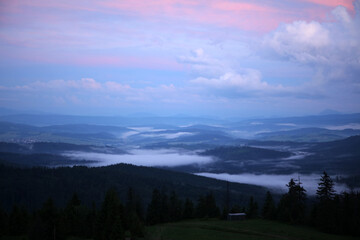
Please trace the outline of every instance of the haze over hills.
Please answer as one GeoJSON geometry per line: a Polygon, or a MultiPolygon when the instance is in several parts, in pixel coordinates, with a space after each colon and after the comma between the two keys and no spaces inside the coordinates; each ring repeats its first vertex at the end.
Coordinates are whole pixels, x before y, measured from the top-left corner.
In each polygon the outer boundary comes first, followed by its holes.
{"type": "Polygon", "coordinates": [[[0,121],[37,126],[66,125],[82,124],[89,125],[98,125],[130,127],[139,127],[144,126],[158,128],[163,127],[168,130],[169,126],[176,127],[193,127],[201,128],[206,127],[207,131],[211,126],[213,129],[228,128],[251,132],[256,131],[264,131],[287,130],[312,127],[324,128],[332,130],[356,129],[360,129],[360,114],[355,114],[345,114],[321,115],[297,117],[275,118],[247,119],[240,121],[236,121],[228,119],[216,118],[190,117],[160,117],[156,116],[152,117],[135,117],[113,116],[84,116],[62,115],[26,114],[13,114],[0,116],[0,121]]]}
{"type": "Polygon", "coordinates": [[[334,175],[341,175],[345,179],[354,176],[360,175],[358,157],[358,139],[360,120],[360,114],[336,114],[336,115],[247,120],[234,122],[224,119],[207,119],[181,116],[181,118],[148,116],[131,118],[121,117],[94,117],[64,116],[32,115],[16,115],[0,116],[1,119],[14,122],[0,122],[0,141],[13,143],[0,143],[0,155],[2,163],[19,166],[72,166],[76,165],[101,166],[124,163],[169,169],[196,174],[212,174],[211,177],[223,178],[223,173],[241,176],[245,174],[267,174],[286,175],[299,174],[313,178],[313,174],[320,174],[325,170],[334,175]],[[34,125],[15,123],[26,121],[28,116],[34,125]],[[63,124],[69,121],[77,124],[63,124]],[[51,125],[52,122],[61,123],[56,125],[51,125]],[[106,125],[107,121],[115,125],[106,125]]]}
{"type": "Polygon", "coordinates": [[[341,130],[334,130],[323,128],[301,128],[292,130],[268,132],[256,134],[255,137],[256,139],[266,141],[284,141],[307,142],[319,142],[337,140],[356,135],[360,135],[360,129],[353,129],[348,126],[348,128],[341,130]]]}

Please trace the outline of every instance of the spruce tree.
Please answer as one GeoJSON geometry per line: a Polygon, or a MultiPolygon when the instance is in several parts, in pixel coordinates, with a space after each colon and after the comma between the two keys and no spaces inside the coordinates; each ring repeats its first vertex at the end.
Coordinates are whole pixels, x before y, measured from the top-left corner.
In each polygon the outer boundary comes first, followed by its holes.
{"type": "Polygon", "coordinates": [[[256,201],[254,200],[253,196],[251,196],[249,202],[247,212],[247,217],[250,219],[258,217],[258,205],[256,201]]]}
{"type": "Polygon", "coordinates": [[[203,195],[199,196],[199,197],[197,201],[196,210],[196,217],[201,218],[202,218],[206,217],[207,213],[207,209],[206,200],[204,196],[203,195]]]}
{"type": "Polygon", "coordinates": [[[292,223],[303,223],[305,219],[305,211],[306,191],[301,184],[300,178],[297,182],[292,178],[287,185],[288,189],[288,193],[284,194],[280,200],[277,213],[279,220],[280,220],[292,223]]]}
{"type": "Polygon", "coordinates": [[[12,235],[23,235],[27,232],[28,224],[28,214],[25,208],[20,208],[15,205],[14,205],[11,212],[9,216],[9,221],[8,230],[11,236],[12,235]]]}
{"type": "Polygon", "coordinates": [[[162,213],[161,215],[162,207],[162,197],[160,192],[158,189],[154,189],[152,194],[152,198],[151,201],[148,206],[147,210],[147,214],[146,219],[148,224],[153,225],[161,222],[162,220],[162,213]]]}
{"type": "Polygon", "coordinates": [[[181,219],[183,210],[182,209],[182,205],[183,205],[182,201],[178,198],[177,194],[173,191],[172,192],[169,199],[169,213],[170,221],[178,221],[181,219]]]}
{"type": "Polygon", "coordinates": [[[182,217],[185,219],[190,219],[194,217],[194,205],[192,201],[187,198],[186,198],[184,206],[183,215],[182,217]]]}
{"type": "Polygon", "coordinates": [[[221,216],[220,215],[220,209],[217,207],[215,198],[212,192],[210,192],[206,197],[207,217],[213,218],[221,216]]]}
{"type": "Polygon", "coordinates": [[[81,204],[81,202],[78,197],[76,193],[74,193],[72,197],[67,204],[64,210],[63,215],[63,220],[65,227],[66,225],[67,234],[73,236],[86,236],[88,231],[87,218],[89,211],[87,207],[81,204]]]}
{"type": "Polygon", "coordinates": [[[140,210],[141,211],[139,206],[138,205],[137,197],[132,188],[129,188],[128,191],[126,205],[124,210],[125,214],[124,218],[125,222],[124,223],[125,229],[130,231],[132,238],[141,237],[145,236],[144,235],[144,229],[143,224],[139,215],[140,210]]]}
{"type": "Polygon", "coordinates": [[[329,232],[335,232],[335,230],[338,226],[336,213],[337,209],[335,202],[333,201],[335,196],[334,184],[332,180],[328,174],[324,171],[322,176],[321,176],[317,191],[317,198],[320,200],[316,206],[316,211],[312,217],[316,219],[313,221],[317,227],[324,231],[329,232]]]}
{"type": "Polygon", "coordinates": [[[318,185],[317,193],[317,197],[321,200],[319,201],[326,201],[331,200],[334,198],[335,194],[334,185],[333,181],[329,175],[324,171],[322,176],[318,185]]]}
{"type": "Polygon", "coordinates": [[[272,196],[270,192],[268,191],[267,191],[265,200],[264,205],[262,211],[262,217],[266,219],[273,219],[275,218],[276,210],[274,201],[272,196]]]}
{"type": "Polygon", "coordinates": [[[61,213],[56,207],[52,199],[50,197],[43,205],[43,207],[37,212],[33,218],[32,223],[30,228],[29,237],[30,240],[35,239],[33,240],[41,239],[48,240],[55,239],[60,240],[66,238],[64,228],[60,223],[60,219],[61,213]]]}
{"type": "Polygon", "coordinates": [[[123,211],[123,207],[118,197],[117,193],[114,189],[110,189],[106,194],[106,195],[97,219],[97,230],[96,234],[95,239],[100,240],[124,239],[124,232],[122,224],[123,221],[122,216],[123,211]]]}
{"type": "Polygon", "coordinates": [[[7,233],[8,229],[8,217],[6,213],[1,207],[1,204],[0,206],[0,238],[7,233]]]}
{"type": "Polygon", "coordinates": [[[211,192],[204,196],[200,196],[198,199],[198,201],[196,209],[196,213],[197,217],[202,218],[206,217],[207,218],[212,218],[219,217],[220,215],[220,211],[216,204],[216,201],[212,193],[211,192]]]}

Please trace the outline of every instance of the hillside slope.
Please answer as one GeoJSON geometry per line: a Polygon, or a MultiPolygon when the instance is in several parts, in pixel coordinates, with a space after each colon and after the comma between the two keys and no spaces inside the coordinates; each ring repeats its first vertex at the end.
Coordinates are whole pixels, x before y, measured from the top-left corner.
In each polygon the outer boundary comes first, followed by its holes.
{"type": "MultiPolygon", "coordinates": [[[[177,172],[153,168],[121,164],[104,167],[94,168],[81,167],[48,169],[49,168],[30,168],[24,169],[8,167],[0,164],[0,203],[3,207],[10,208],[13,204],[17,204],[25,206],[29,208],[39,208],[44,201],[51,196],[59,206],[63,206],[73,193],[77,193],[84,202],[89,205],[93,202],[99,204],[108,188],[116,188],[122,199],[125,200],[127,191],[129,187],[133,188],[135,192],[139,194],[142,200],[144,205],[149,202],[153,189],[156,188],[166,191],[175,191],[184,198],[188,197],[195,202],[201,194],[206,194],[212,191],[219,205],[225,204],[226,188],[226,182],[218,180],[177,172]]],[[[251,196],[253,196],[260,201],[265,195],[266,189],[258,186],[244,184],[230,183],[232,201],[244,207],[251,196]]]]}

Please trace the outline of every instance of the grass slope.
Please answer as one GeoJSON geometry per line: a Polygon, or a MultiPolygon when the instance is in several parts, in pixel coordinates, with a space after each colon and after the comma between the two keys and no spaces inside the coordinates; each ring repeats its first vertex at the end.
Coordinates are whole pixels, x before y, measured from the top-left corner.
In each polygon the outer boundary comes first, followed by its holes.
{"type": "MultiPolygon", "coordinates": [[[[146,235],[144,239],[149,240],[232,240],[314,240],[354,240],[359,238],[347,236],[334,235],[323,233],[308,227],[300,226],[294,226],[287,224],[263,220],[248,220],[235,222],[207,219],[209,220],[195,220],[164,224],[152,226],[146,228],[146,235]]],[[[29,239],[25,236],[11,237],[2,236],[0,240],[14,240],[29,239]]],[[[66,240],[87,240],[85,239],[70,237],[66,240]]]]}
{"type": "Polygon", "coordinates": [[[217,220],[194,220],[153,226],[147,228],[148,237],[146,239],[179,240],[187,239],[185,240],[220,240],[229,239],[234,240],[238,239],[245,240],[272,240],[276,239],[307,240],[313,239],[320,240],[347,240],[356,239],[351,237],[326,234],[310,228],[302,226],[295,226],[271,221],[261,220],[251,220],[232,222],[217,220]]]}

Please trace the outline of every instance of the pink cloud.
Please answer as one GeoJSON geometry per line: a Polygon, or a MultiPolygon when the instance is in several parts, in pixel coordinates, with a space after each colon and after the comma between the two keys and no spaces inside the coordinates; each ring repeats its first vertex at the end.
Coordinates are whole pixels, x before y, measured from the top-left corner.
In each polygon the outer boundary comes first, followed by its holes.
{"type": "Polygon", "coordinates": [[[212,5],[212,7],[216,9],[229,11],[232,12],[247,11],[266,12],[276,12],[277,10],[270,7],[258,5],[257,4],[240,2],[222,1],[218,1],[220,2],[214,2],[212,5]]]}
{"type": "Polygon", "coordinates": [[[262,0],[245,1],[223,0],[133,0],[129,1],[123,0],[79,0],[75,1],[71,0],[56,1],[52,0],[14,0],[12,1],[0,1],[0,26],[5,26],[0,33],[0,44],[5,46],[2,54],[8,59],[23,60],[33,63],[71,64],[75,65],[96,66],[136,67],[154,69],[169,69],[182,70],[184,67],[176,61],[176,53],[166,50],[170,49],[189,48],[188,39],[224,39],[229,32],[229,39],[235,39],[238,30],[250,31],[256,34],[262,34],[275,29],[282,23],[287,23],[301,19],[307,21],[315,20],[320,21],[326,18],[329,8],[341,4],[349,9],[353,9],[352,0],[299,0],[293,1],[300,10],[285,0],[279,1],[270,6],[265,4],[262,0]],[[298,3],[309,2],[315,4],[300,4],[298,3]],[[141,56],[144,49],[148,52],[141,56]],[[7,49],[8,45],[16,48],[7,49]],[[108,49],[117,49],[112,52],[108,49]],[[182,44],[178,39],[184,40],[182,44]]]}
{"type": "Polygon", "coordinates": [[[126,56],[93,56],[79,57],[75,56],[72,62],[78,65],[95,66],[107,66],[128,67],[132,67],[152,69],[171,69],[176,70],[183,69],[183,66],[174,59],[169,59],[157,57],[148,57],[126,56]]]}
{"type": "Polygon", "coordinates": [[[353,4],[354,0],[301,0],[304,1],[314,3],[316,4],[325,6],[330,7],[335,7],[341,5],[349,9],[350,10],[354,10],[354,8],[353,4]]]}
{"type": "Polygon", "coordinates": [[[68,53],[56,52],[56,57],[50,55],[46,52],[42,52],[42,51],[36,48],[35,51],[30,51],[22,52],[18,53],[14,52],[13,53],[5,52],[3,56],[5,56],[9,59],[14,60],[20,60],[34,64],[45,63],[50,64],[75,65],[80,66],[103,67],[111,67],[153,69],[181,70],[185,69],[184,68],[183,64],[179,63],[175,58],[168,57],[148,56],[141,57],[137,56],[122,56],[92,55],[88,54],[84,55],[80,55],[75,52],[73,53],[68,53]]]}
{"type": "Polygon", "coordinates": [[[114,11],[119,11],[126,15],[139,16],[143,18],[151,18],[157,21],[161,21],[161,19],[170,19],[174,21],[187,21],[220,26],[223,27],[234,27],[246,30],[257,31],[266,31],[275,28],[279,22],[279,16],[274,16],[274,13],[279,12],[277,9],[254,3],[245,3],[226,1],[200,1],[166,0],[146,1],[135,0],[131,1],[108,1],[101,4],[104,8],[112,9],[114,11]],[[264,14],[259,17],[259,13],[264,14]]]}
{"type": "MultiPolygon", "coordinates": [[[[243,2],[212,0],[200,0],[196,1],[186,0],[153,0],[145,1],[141,0],[123,1],[112,0],[98,1],[85,1],[81,0],[75,1],[66,0],[62,1],[41,0],[25,1],[16,1],[4,2],[1,12],[5,13],[18,14],[33,19],[40,19],[52,22],[61,22],[64,16],[76,19],[83,15],[71,14],[79,12],[97,12],[102,14],[106,14],[145,18],[155,21],[177,21],[181,20],[203,24],[209,24],[224,27],[234,27],[246,30],[262,32],[271,30],[276,28],[279,23],[292,21],[296,18],[298,14],[291,14],[294,10],[297,11],[300,9],[292,9],[290,3],[286,6],[279,1],[281,7],[265,5],[259,0],[243,2]],[[48,10],[62,11],[62,18],[58,18],[57,13],[46,11],[48,10]]],[[[333,7],[342,5],[353,11],[353,0],[296,0],[302,2],[308,2],[327,7],[333,7]]],[[[0,22],[21,21],[19,18],[10,18],[1,14],[0,22]]],[[[307,8],[300,11],[305,12],[310,9],[307,8]]],[[[323,15],[321,9],[318,14],[323,15]]]]}

